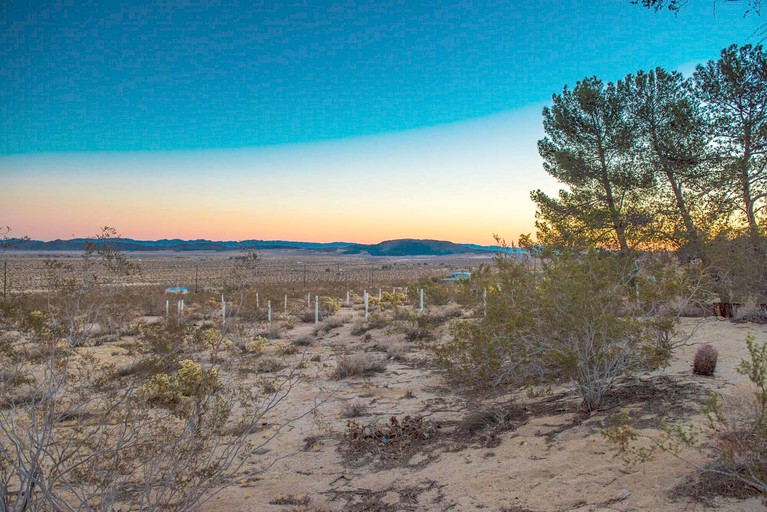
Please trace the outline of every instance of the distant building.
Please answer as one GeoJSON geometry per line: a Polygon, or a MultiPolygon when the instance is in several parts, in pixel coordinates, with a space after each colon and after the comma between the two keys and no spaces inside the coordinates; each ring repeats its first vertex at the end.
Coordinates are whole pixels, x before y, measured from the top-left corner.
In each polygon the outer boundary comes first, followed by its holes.
{"type": "Polygon", "coordinates": [[[467,280],[471,278],[471,273],[466,271],[457,271],[459,272],[454,272],[450,274],[442,280],[448,282],[462,280],[467,280]]]}
{"type": "Polygon", "coordinates": [[[186,294],[190,291],[185,287],[170,287],[165,290],[166,295],[167,294],[186,294]]]}

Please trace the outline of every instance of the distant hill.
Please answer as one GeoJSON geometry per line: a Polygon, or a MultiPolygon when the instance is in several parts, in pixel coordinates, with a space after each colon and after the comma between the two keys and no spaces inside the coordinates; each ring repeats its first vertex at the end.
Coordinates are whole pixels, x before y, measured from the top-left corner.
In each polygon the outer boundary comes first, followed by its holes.
{"type": "Polygon", "coordinates": [[[373,256],[429,256],[463,254],[470,254],[480,252],[479,250],[462,245],[447,241],[412,239],[400,239],[387,241],[372,245],[357,244],[342,251],[347,254],[367,253],[373,256]]]}
{"type": "MultiPolygon", "coordinates": [[[[336,242],[324,243],[276,240],[212,241],[203,239],[191,240],[169,239],[153,240],[135,240],[127,238],[109,239],[115,249],[125,252],[139,251],[143,252],[160,251],[182,252],[197,251],[214,251],[218,252],[248,250],[289,249],[348,254],[367,254],[373,256],[428,256],[487,253],[502,250],[497,246],[483,246],[472,244],[457,244],[449,241],[410,239],[389,240],[376,244],[359,244],[348,242],[336,242]]],[[[88,240],[83,238],[47,241],[15,239],[8,241],[8,247],[14,250],[27,251],[83,251],[88,240]]]]}

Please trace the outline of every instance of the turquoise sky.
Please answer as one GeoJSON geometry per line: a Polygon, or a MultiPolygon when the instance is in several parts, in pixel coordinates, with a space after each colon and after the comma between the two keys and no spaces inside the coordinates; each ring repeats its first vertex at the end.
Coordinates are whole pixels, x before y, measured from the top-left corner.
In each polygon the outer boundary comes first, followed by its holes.
{"type": "Polygon", "coordinates": [[[0,56],[0,113],[0,222],[38,239],[90,234],[106,223],[132,237],[281,238],[364,241],[413,236],[488,243],[495,232],[511,238],[533,230],[532,188],[557,189],[542,170],[535,143],[542,135],[540,110],[562,87],[592,74],[609,81],[655,65],[691,73],[696,63],[715,58],[727,44],[755,42],[764,18],[743,15],[744,4],[691,0],[678,14],[656,13],[624,0],[572,0],[529,2],[470,1],[216,2],[197,0],[133,1],[4,1],[0,7],[0,56]]]}
{"type": "Polygon", "coordinates": [[[745,41],[761,20],[754,15],[743,19],[743,5],[718,2],[714,18],[714,0],[692,0],[676,17],[667,12],[655,13],[624,0],[462,1],[393,0],[216,2],[204,0],[118,1],[4,0],[2,10],[3,86],[0,95],[0,153],[25,153],[61,151],[157,150],[256,146],[343,138],[442,124],[501,112],[548,100],[552,92],[589,74],[615,80],[627,73],[657,65],[668,67],[714,57],[724,45],[745,41]]]}

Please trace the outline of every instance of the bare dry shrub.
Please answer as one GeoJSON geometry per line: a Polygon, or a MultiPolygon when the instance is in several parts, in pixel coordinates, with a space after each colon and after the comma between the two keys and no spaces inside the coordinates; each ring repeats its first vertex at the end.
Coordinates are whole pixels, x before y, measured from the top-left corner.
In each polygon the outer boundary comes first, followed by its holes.
{"type": "Polygon", "coordinates": [[[258,360],[254,365],[257,372],[262,373],[275,373],[280,371],[287,367],[286,363],[278,359],[271,357],[265,357],[258,360]]]}
{"type": "Polygon", "coordinates": [[[382,425],[375,422],[365,425],[353,420],[347,421],[347,429],[344,437],[350,449],[354,451],[378,453],[385,456],[402,456],[430,442],[435,438],[436,430],[432,424],[420,417],[405,416],[401,419],[391,415],[388,422],[382,425]]]}
{"type": "Polygon", "coordinates": [[[388,326],[391,320],[389,316],[381,312],[373,312],[368,317],[368,319],[359,320],[353,325],[351,333],[356,336],[359,336],[371,330],[378,329],[382,329],[388,326]]]}
{"type": "Polygon", "coordinates": [[[333,373],[333,378],[340,380],[351,377],[362,376],[368,376],[377,373],[383,373],[386,369],[386,361],[374,358],[366,354],[352,354],[354,355],[345,356],[339,359],[337,366],[333,373]]]}
{"type": "Polygon", "coordinates": [[[344,325],[344,319],[340,317],[335,316],[328,318],[319,324],[314,330],[314,335],[317,336],[326,334],[332,330],[340,327],[344,325]]]}
{"type": "Polygon", "coordinates": [[[280,339],[284,337],[285,330],[284,326],[277,322],[273,322],[260,332],[259,335],[267,339],[271,340],[280,339]]]}
{"type": "Polygon", "coordinates": [[[393,343],[386,346],[385,349],[389,358],[398,361],[402,362],[407,361],[407,354],[409,353],[412,346],[405,343],[393,343]]]}
{"type": "Polygon", "coordinates": [[[340,414],[342,418],[354,418],[367,415],[369,410],[368,406],[366,404],[359,402],[352,402],[345,405],[341,410],[340,414]]]}
{"type": "Polygon", "coordinates": [[[307,347],[313,344],[314,340],[314,339],[308,336],[301,336],[303,337],[296,338],[292,343],[297,346],[300,347],[307,347]]]}

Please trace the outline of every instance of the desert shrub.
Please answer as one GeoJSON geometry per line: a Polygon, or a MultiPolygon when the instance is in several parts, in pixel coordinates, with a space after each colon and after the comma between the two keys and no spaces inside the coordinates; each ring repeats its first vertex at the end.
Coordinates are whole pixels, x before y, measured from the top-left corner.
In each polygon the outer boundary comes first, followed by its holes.
{"type": "Polygon", "coordinates": [[[365,354],[356,354],[340,358],[333,373],[333,378],[340,380],[351,377],[360,376],[367,376],[378,373],[384,372],[386,368],[386,362],[382,360],[373,358],[365,354]]]}
{"type": "Polygon", "coordinates": [[[406,298],[407,298],[405,294],[400,292],[399,293],[382,291],[382,296],[380,302],[380,306],[383,308],[391,308],[401,306],[405,303],[406,298]]]}
{"type": "Polygon", "coordinates": [[[260,332],[259,335],[269,340],[273,340],[283,338],[285,326],[275,322],[273,322],[260,332]]]}
{"type": "Polygon", "coordinates": [[[146,357],[142,357],[134,361],[127,365],[119,367],[115,369],[114,376],[119,379],[130,377],[141,379],[152,377],[157,374],[166,371],[175,370],[175,366],[167,361],[163,361],[156,357],[150,356],[146,357]]]}
{"type": "Polygon", "coordinates": [[[150,406],[159,406],[174,409],[185,410],[188,402],[192,400],[200,401],[210,394],[220,385],[217,372],[214,368],[204,371],[200,365],[191,360],[182,360],[179,369],[172,375],[161,373],[156,375],[138,389],[138,396],[150,406]]]}
{"type": "Polygon", "coordinates": [[[411,342],[420,341],[427,341],[433,339],[433,331],[436,326],[430,317],[426,315],[412,315],[409,319],[397,321],[398,329],[403,333],[406,340],[411,342]]]}
{"type": "Polygon", "coordinates": [[[223,338],[223,335],[219,329],[214,327],[203,327],[205,328],[196,329],[193,334],[192,340],[193,344],[203,350],[214,350],[219,346],[223,338]]]}
{"type": "Polygon", "coordinates": [[[443,308],[429,310],[427,313],[429,320],[436,325],[440,325],[450,320],[461,317],[463,313],[462,309],[458,306],[454,305],[450,305],[443,308]]]}
{"type": "Polygon", "coordinates": [[[311,501],[310,497],[303,495],[296,495],[289,494],[285,495],[280,495],[276,497],[269,501],[269,504],[278,505],[289,505],[301,508],[295,508],[292,510],[310,510],[305,508],[311,501]]]}
{"type": "Polygon", "coordinates": [[[752,400],[746,406],[733,410],[726,407],[722,399],[716,394],[712,395],[705,410],[708,419],[709,427],[718,440],[714,447],[716,455],[725,468],[740,480],[767,495],[767,343],[757,345],[750,334],[746,340],[749,357],[741,361],[737,369],[738,373],[747,377],[754,387],[752,400]]]}
{"type": "Polygon", "coordinates": [[[696,351],[694,357],[693,374],[703,376],[713,376],[715,372],[718,358],[718,352],[711,344],[706,344],[699,347],[696,351]]]}
{"type": "MultiPolygon", "coordinates": [[[[141,327],[140,332],[139,339],[142,345],[142,352],[158,357],[162,361],[166,361],[170,363],[176,362],[183,352],[189,333],[189,328],[184,325],[175,325],[169,322],[152,324],[146,324],[141,327]]],[[[212,338],[213,331],[206,330],[199,335],[205,339],[212,338]]]]}
{"type": "Polygon", "coordinates": [[[326,318],[336,314],[340,309],[342,304],[340,299],[328,296],[319,296],[319,310],[321,318],[326,318]]]}
{"type": "Polygon", "coordinates": [[[436,432],[434,425],[420,417],[405,416],[401,419],[391,415],[388,422],[383,424],[373,423],[363,425],[353,420],[347,421],[347,429],[344,437],[350,449],[355,451],[404,456],[409,451],[430,442],[435,438],[436,432]]]}
{"type": "Polygon", "coordinates": [[[408,352],[410,347],[404,343],[396,343],[385,346],[385,349],[389,358],[398,361],[406,361],[408,352]]]}
{"type": "Polygon", "coordinates": [[[709,242],[705,248],[708,259],[711,263],[708,272],[713,278],[714,290],[718,295],[721,302],[740,303],[752,302],[763,303],[767,301],[767,264],[764,259],[767,252],[767,240],[762,236],[756,237],[742,236],[727,238],[729,233],[725,232],[717,238],[709,242]]]}
{"type": "Polygon", "coordinates": [[[370,330],[377,329],[382,329],[388,326],[391,318],[382,312],[374,312],[368,315],[368,319],[363,319],[356,321],[352,327],[351,333],[356,336],[364,334],[370,330]]]}
{"type": "Polygon", "coordinates": [[[505,383],[520,385],[559,380],[574,382],[586,410],[595,410],[619,377],[629,371],[648,366],[647,347],[655,342],[651,335],[650,326],[637,306],[635,289],[631,286],[632,264],[617,256],[590,252],[579,256],[565,255],[547,260],[538,273],[508,257],[499,257],[495,276],[496,285],[488,287],[487,316],[478,321],[456,321],[451,328],[452,340],[436,349],[439,361],[459,380],[472,385],[489,386],[505,383]]]}
{"type": "Polygon", "coordinates": [[[746,340],[749,357],[742,360],[736,370],[751,382],[753,391],[751,396],[724,397],[718,393],[710,394],[702,408],[705,418],[704,427],[693,424],[660,425],[663,434],[658,438],[641,435],[625,412],[620,415],[614,425],[604,430],[603,434],[613,446],[614,450],[630,463],[648,460],[658,451],[670,452],[704,473],[710,473],[718,479],[732,477],[757,490],[767,497],[767,343],[756,344],[750,334],[746,340]],[[696,461],[691,462],[682,455],[682,449],[691,447],[701,450],[708,448],[716,459],[716,463],[702,466],[696,461]],[[638,446],[637,441],[640,437],[649,438],[650,442],[638,446]]]}
{"type": "Polygon", "coordinates": [[[314,330],[314,335],[316,336],[325,334],[329,332],[334,329],[338,328],[344,325],[344,320],[339,317],[330,317],[325,320],[318,325],[314,330]]]}
{"type": "Polygon", "coordinates": [[[95,358],[67,351],[48,358],[38,372],[38,380],[26,388],[24,393],[0,395],[0,504],[6,510],[128,510],[136,507],[149,510],[196,510],[219,491],[237,481],[250,453],[260,445],[253,443],[252,434],[263,422],[262,417],[283,399],[294,381],[290,377],[274,384],[276,394],[264,402],[257,390],[219,381],[215,368],[205,369],[191,361],[182,361],[177,372],[159,374],[138,389],[130,382],[103,390],[96,383],[112,370],[101,371],[95,358]]]}
{"type": "Polygon", "coordinates": [[[409,296],[414,304],[420,303],[419,289],[424,289],[424,304],[430,306],[439,306],[448,304],[451,298],[451,292],[450,285],[446,283],[436,282],[427,278],[423,278],[407,287],[411,292],[409,296]]]}
{"type": "Polygon", "coordinates": [[[291,343],[287,344],[281,346],[277,351],[278,355],[283,356],[288,356],[297,354],[301,351],[298,346],[295,345],[291,343]]]}
{"type": "Polygon", "coordinates": [[[275,373],[282,370],[287,366],[284,362],[278,359],[271,357],[265,357],[260,359],[259,359],[255,366],[256,371],[260,373],[275,373]]]}
{"type": "Polygon", "coordinates": [[[25,331],[41,334],[49,328],[50,315],[44,311],[34,310],[26,313],[23,317],[21,324],[21,328],[25,331]]]}
{"type": "Polygon", "coordinates": [[[343,406],[340,414],[342,418],[354,418],[362,416],[367,415],[369,409],[367,405],[363,403],[359,402],[351,402],[343,406]]]}
{"type": "Polygon", "coordinates": [[[263,353],[266,347],[268,342],[267,338],[260,336],[255,336],[246,343],[244,347],[244,352],[251,354],[259,354],[263,353]]]}
{"type": "Polygon", "coordinates": [[[301,336],[303,337],[296,338],[292,343],[298,347],[307,347],[313,344],[314,339],[308,336],[301,336]]]}
{"type": "Polygon", "coordinates": [[[306,323],[313,323],[315,320],[315,314],[314,310],[309,311],[307,310],[299,315],[301,322],[306,323]]]}

